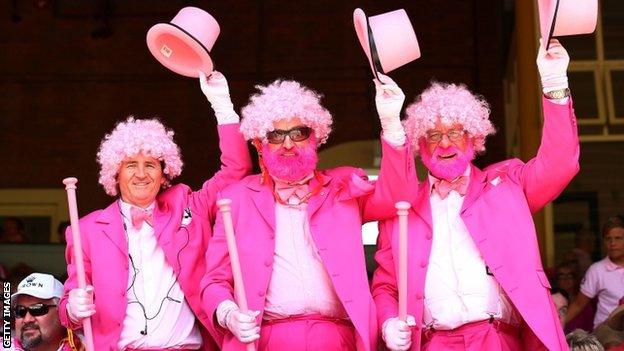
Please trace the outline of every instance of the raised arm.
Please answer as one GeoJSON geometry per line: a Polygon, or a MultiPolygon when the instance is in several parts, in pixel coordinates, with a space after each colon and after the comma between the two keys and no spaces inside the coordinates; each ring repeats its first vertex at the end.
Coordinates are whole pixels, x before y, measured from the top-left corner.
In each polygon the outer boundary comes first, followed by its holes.
{"type": "Polygon", "coordinates": [[[536,156],[514,172],[522,184],[532,212],[537,211],[560,194],[579,170],[579,143],[576,119],[569,94],[566,71],[569,63],[569,57],[566,51],[557,40],[553,39],[547,52],[541,44],[537,59],[544,95],[543,102],[544,120],[541,143],[536,156]]]}
{"type": "Polygon", "coordinates": [[[200,72],[200,83],[201,89],[210,103],[218,123],[219,147],[221,154],[221,169],[204,183],[201,189],[193,194],[193,204],[197,211],[208,214],[213,220],[216,212],[215,204],[217,193],[229,185],[250,174],[252,166],[247,144],[239,130],[239,116],[234,110],[230,97],[227,79],[219,72],[213,71],[209,78],[204,73],[200,72]]]}
{"type": "Polygon", "coordinates": [[[380,82],[375,81],[376,95],[375,101],[382,129],[381,143],[382,147],[382,155],[380,171],[378,179],[375,183],[375,188],[372,194],[362,199],[363,218],[365,222],[375,220],[389,218],[395,215],[396,211],[394,205],[398,201],[410,201],[415,194],[417,186],[417,179],[415,170],[414,159],[409,147],[406,143],[406,136],[400,120],[400,113],[405,97],[401,89],[390,77],[379,74],[380,82]]]}

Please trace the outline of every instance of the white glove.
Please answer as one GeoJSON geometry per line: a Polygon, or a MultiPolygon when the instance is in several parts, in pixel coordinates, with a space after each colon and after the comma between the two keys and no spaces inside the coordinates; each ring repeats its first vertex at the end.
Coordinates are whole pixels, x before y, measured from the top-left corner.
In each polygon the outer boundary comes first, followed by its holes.
{"type": "Polygon", "coordinates": [[[383,133],[384,139],[394,146],[400,146],[404,144],[406,139],[404,130],[400,120],[400,113],[405,99],[405,95],[399,86],[388,76],[378,73],[379,80],[374,80],[376,91],[375,101],[383,133]]]}
{"type": "Polygon", "coordinates": [[[407,315],[407,323],[395,317],[387,320],[383,323],[382,332],[382,336],[388,349],[395,351],[400,351],[409,350],[411,343],[411,327],[415,326],[415,320],[413,316],[407,315]]]}
{"type": "Polygon", "coordinates": [[[260,311],[249,311],[245,313],[241,312],[236,304],[230,300],[225,300],[218,305],[216,312],[217,320],[221,326],[228,329],[237,339],[243,343],[250,343],[260,338],[260,328],[256,322],[256,317],[259,315],[260,311]]]}
{"type": "Polygon", "coordinates": [[[215,70],[208,78],[202,71],[198,71],[199,75],[200,86],[202,91],[210,103],[212,108],[215,113],[216,118],[219,125],[228,124],[239,123],[240,118],[234,110],[230,97],[229,89],[227,81],[223,74],[215,70]]]}
{"type": "Polygon", "coordinates": [[[557,39],[551,39],[548,51],[545,50],[544,44],[540,39],[540,46],[536,60],[542,83],[543,91],[545,93],[568,88],[567,70],[570,59],[567,52],[557,39]]]}
{"type": "Polygon", "coordinates": [[[85,289],[78,288],[70,290],[66,307],[69,318],[75,323],[80,323],[83,319],[91,316],[96,312],[94,303],[93,302],[93,286],[88,285],[85,289]]]}

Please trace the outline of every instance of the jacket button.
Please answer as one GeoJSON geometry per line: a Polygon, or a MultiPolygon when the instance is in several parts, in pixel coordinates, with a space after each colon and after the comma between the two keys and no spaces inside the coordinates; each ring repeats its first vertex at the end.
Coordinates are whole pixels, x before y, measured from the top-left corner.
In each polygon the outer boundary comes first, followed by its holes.
{"type": "Polygon", "coordinates": [[[259,297],[263,297],[265,294],[265,292],[263,291],[259,291],[258,294],[259,297]]]}
{"type": "Polygon", "coordinates": [[[420,264],[421,267],[423,268],[427,266],[427,262],[426,261],[422,261],[420,264]]]}
{"type": "Polygon", "coordinates": [[[421,300],[422,299],[422,295],[418,293],[417,293],[414,295],[417,300],[421,300]]]}
{"type": "Polygon", "coordinates": [[[426,239],[429,240],[433,239],[432,238],[432,234],[430,233],[429,233],[426,235],[426,239]]]}
{"type": "Polygon", "coordinates": [[[265,263],[264,263],[266,267],[270,267],[272,263],[270,259],[265,260],[265,263]]]}

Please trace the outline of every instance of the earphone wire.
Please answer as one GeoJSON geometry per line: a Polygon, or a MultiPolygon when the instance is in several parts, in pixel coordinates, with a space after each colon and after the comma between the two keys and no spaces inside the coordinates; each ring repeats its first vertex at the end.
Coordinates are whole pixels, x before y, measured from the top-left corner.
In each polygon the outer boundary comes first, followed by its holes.
{"type": "MultiPolygon", "coordinates": [[[[145,320],[144,329],[141,333],[143,335],[147,335],[147,322],[156,318],[160,313],[166,300],[168,300],[177,303],[182,303],[182,301],[174,299],[169,294],[177,282],[178,284],[179,273],[174,273],[175,277],[174,281],[169,288],[165,297],[161,301],[158,310],[152,317],[148,317],[146,308],[138,299],[135,288],[135,284],[137,276],[140,270],[136,268],[134,261],[129,252],[128,255],[133,271],[133,275],[131,283],[125,292],[130,292],[131,289],[134,296],[134,301],[128,299],[127,305],[138,304],[142,311],[145,320]]],[[[190,234],[186,226],[180,226],[186,231],[186,241],[182,247],[178,251],[176,257],[179,269],[181,272],[181,253],[188,245],[190,241],[190,234]]],[[[127,229],[126,221],[123,221],[123,226],[127,241],[129,244],[129,237],[127,229]]],[[[126,220],[128,220],[121,209],[121,205],[119,202],[119,210],[122,217],[126,220]]]]}

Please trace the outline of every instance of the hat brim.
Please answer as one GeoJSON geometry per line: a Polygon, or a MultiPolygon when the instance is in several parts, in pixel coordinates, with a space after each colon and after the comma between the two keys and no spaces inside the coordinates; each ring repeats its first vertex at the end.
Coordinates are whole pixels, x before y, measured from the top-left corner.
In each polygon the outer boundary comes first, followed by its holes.
{"type": "Polygon", "coordinates": [[[559,0],[539,0],[538,3],[539,8],[540,24],[540,29],[543,46],[544,44],[547,50],[548,49],[550,40],[553,34],[556,22],[557,11],[559,4],[559,0]]]}
{"type": "Polygon", "coordinates": [[[42,299],[62,298],[62,296],[56,296],[52,294],[53,295],[41,294],[40,292],[36,292],[30,291],[27,289],[22,289],[22,291],[17,292],[11,295],[11,306],[14,306],[16,298],[20,295],[26,295],[42,299]]]}
{"type": "Polygon", "coordinates": [[[152,55],[164,66],[174,72],[187,77],[197,78],[199,69],[208,75],[214,70],[214,65],[208,49],[202,45],[199,41],[183,29],[171,23],[158,23],[150,28],[147,34],[146,40],[148,48],[152,55]]]}
{"type": "Polygon", "coordinates": [[[369,32],[368,20],[363,10],[357,7],[353,14],[354,27],[356,32],[356,34],[369,63],[371,70],[375,77],[377,77],[377,71],[375,67],[374,63],[372,59],[370,43],[368,34],[369,32]]]}

